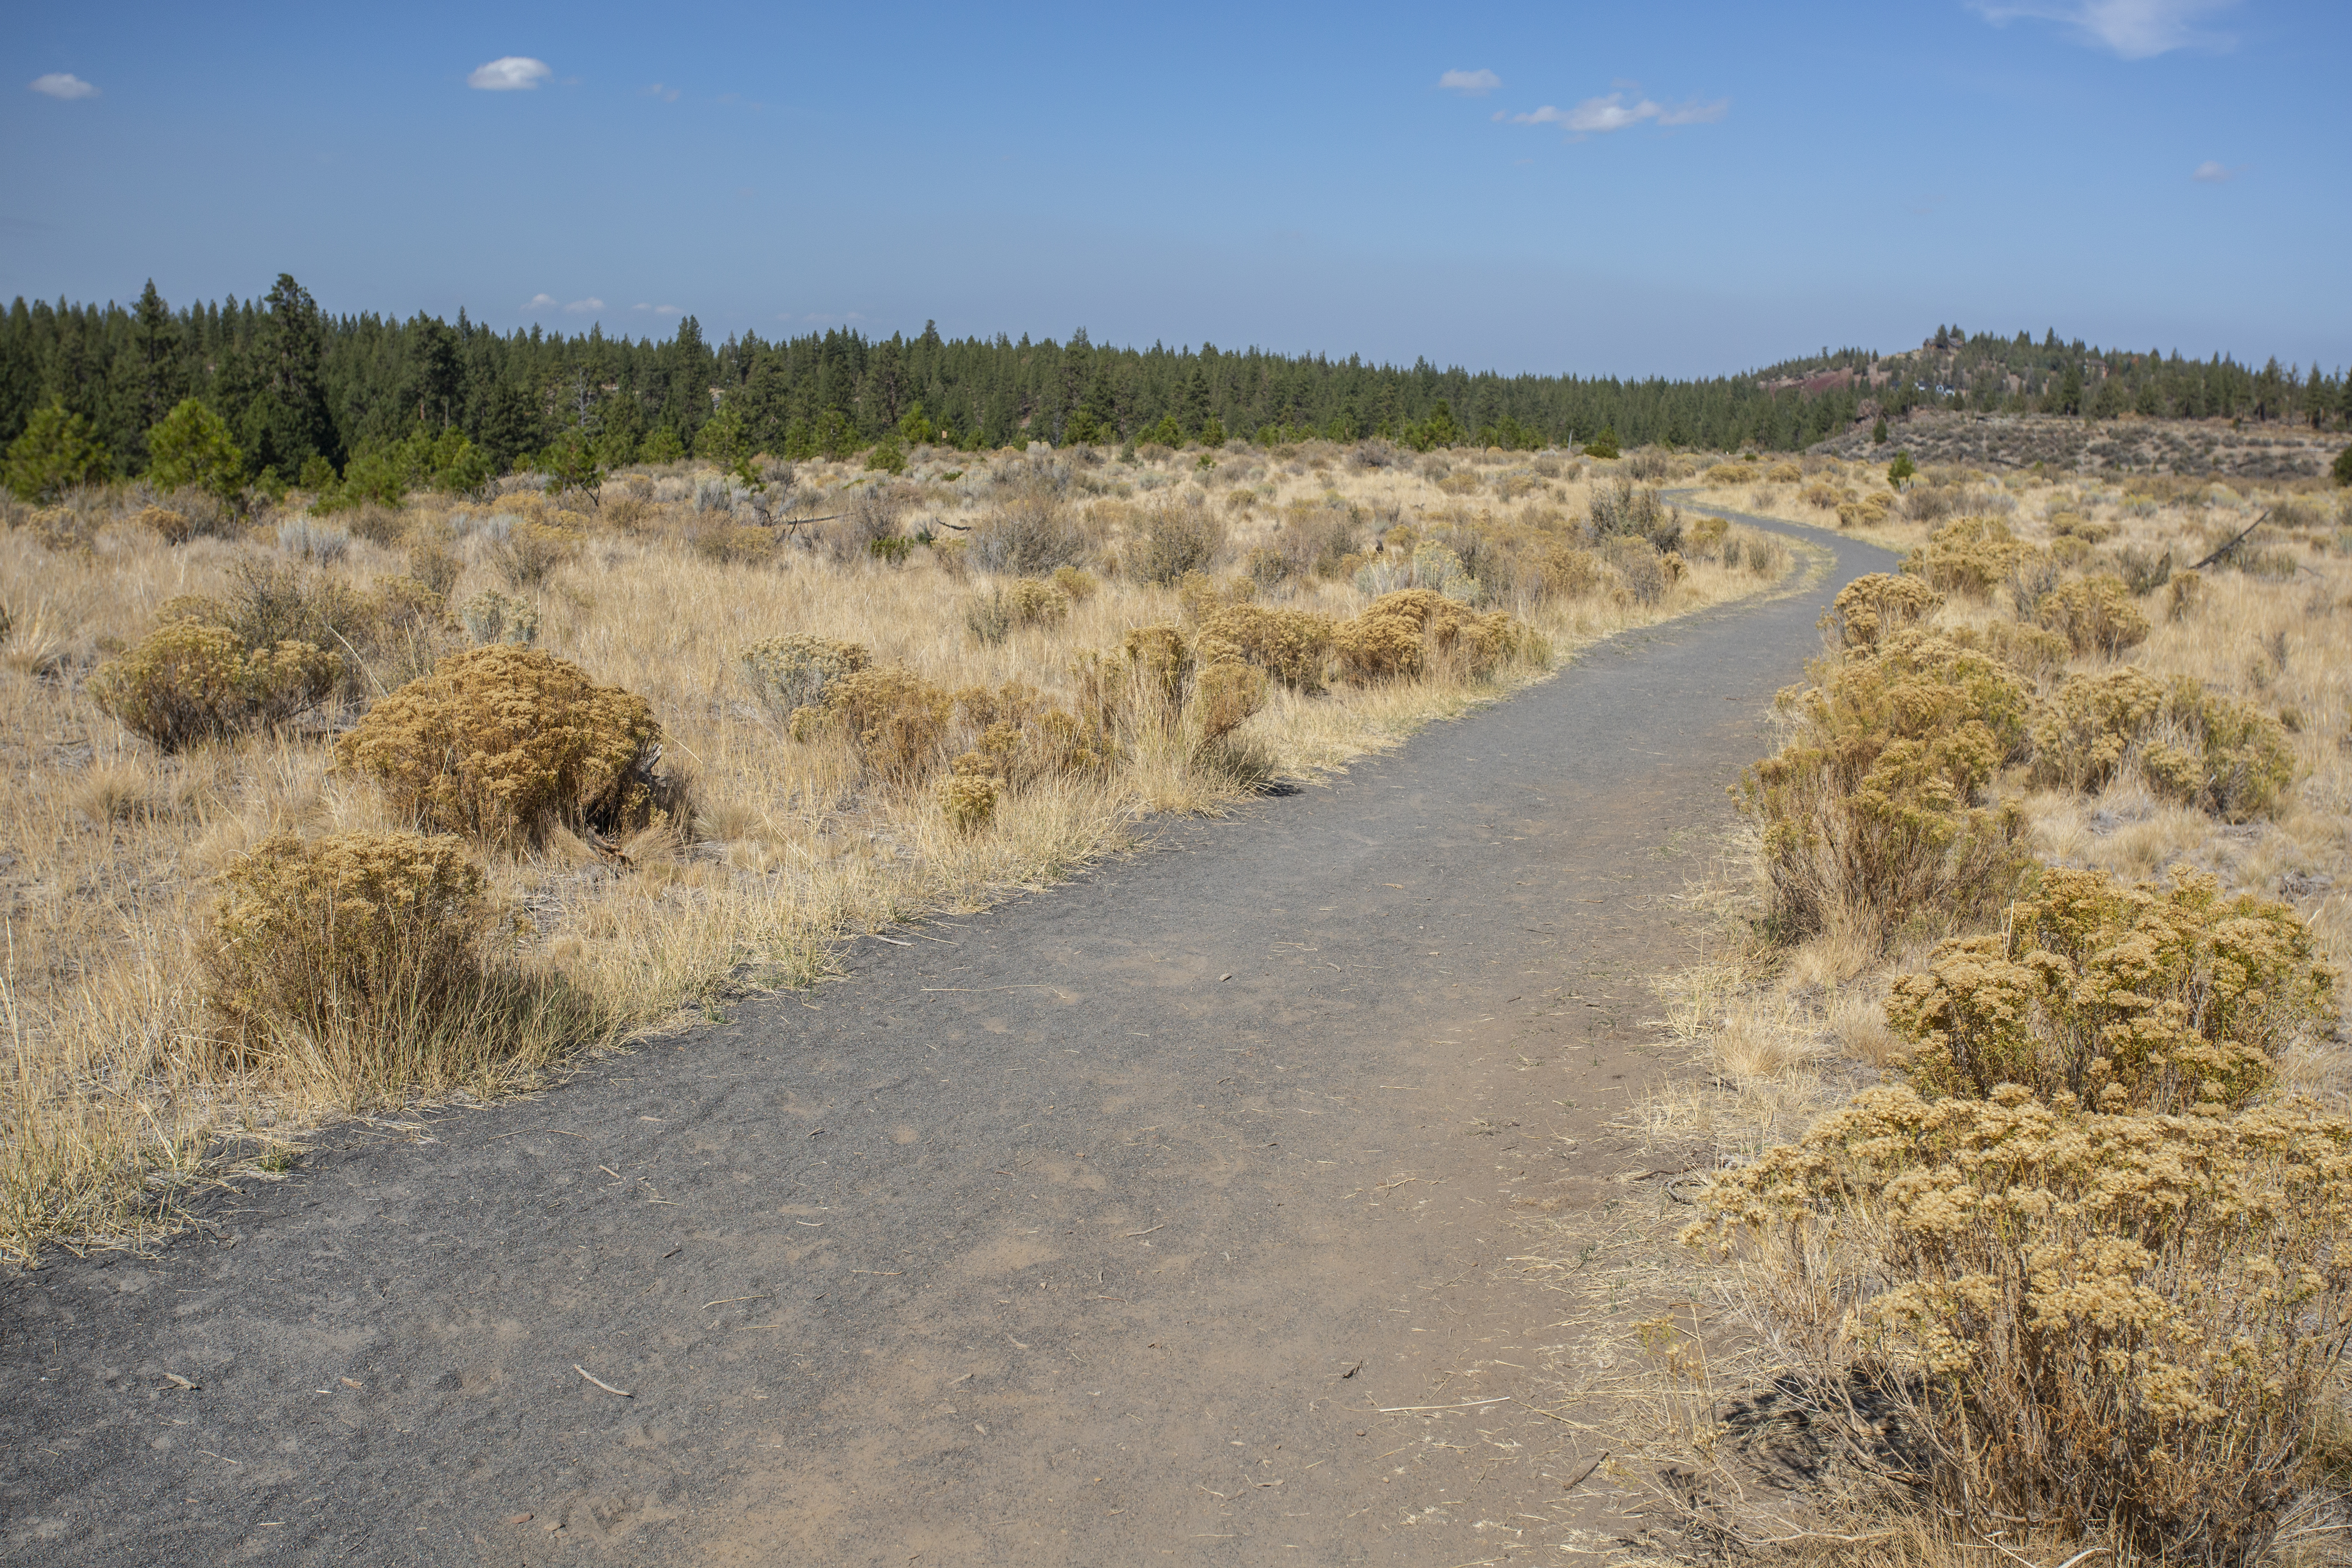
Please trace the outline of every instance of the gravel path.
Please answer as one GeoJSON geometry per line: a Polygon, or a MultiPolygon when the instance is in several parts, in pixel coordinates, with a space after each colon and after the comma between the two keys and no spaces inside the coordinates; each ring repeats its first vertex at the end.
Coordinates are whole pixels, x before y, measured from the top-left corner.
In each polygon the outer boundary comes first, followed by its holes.
{"type": "Polygon", "coordinates": [[[1724,787],[1768,746],[1767,704],[1818,646],[1813,624],[1840,583],[1891,562],[1855,542],[1812,534],[1837,563],[1804,588],[1598,646],[1556,679],[1226,821],[1168,823],[1150,846],[1042,896],[855,944],[846,982],[737,1007],[729,1021],[652,1042],[529,1101],[434,1118],[421,1131],[331,1130],[290,1177],[208,1199],[202,1225],[148,1257],[101,1254],[0,1280],[0,1560],[39,1564],[694,1563],[965,1563],[1560,1562],[1619,1529],[1605,1486],[1566,1484],[1592,1455],[1578,1426],[1542,1413],[1558,1300],[1527,1265],[1553,1214],[1608,1214],[1647,1152],[1616,1118],[1644,1086],[1645,977],[1679,955],[1665,900],[1696,868],[1684,853],[1729,819],[1724,787]]]}

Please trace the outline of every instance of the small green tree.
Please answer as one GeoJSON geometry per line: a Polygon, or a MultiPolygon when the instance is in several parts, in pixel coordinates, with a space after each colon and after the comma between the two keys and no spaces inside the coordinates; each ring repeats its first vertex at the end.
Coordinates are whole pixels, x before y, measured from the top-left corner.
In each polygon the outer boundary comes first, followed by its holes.
{"type": "Polygon", "coordinates": [[[2335,481],[2340,486],[2352,486],[2352,446],[2347,446],[2336,458],[2332,466],[2332,472],[2335,481]]]}
{"type": "Polygon", "coordinates": [[[819,416],[814,434],[818,453],[829,460],[843,461],[863,448],[866,444],[849,417],[837,409],[827,409],[819,416]]]}
{"type": "Polygon", "coordinates": [[[1181,446],[1183,439],[1182,432],[1173,415],[1164,415],[1159,422],[1138,432],[1136,438],[1138,443],[1155,443],[1172,447],[1181,446]]]}
{"type": "Polygon", "coordinates": [[[638,461],[651,465],[667,464],[680,460],[686,454],[685,447],[674,427],[666,424],[658,427],[641,443],[638,452],[638,461]]]}
{"type": "Polygon", "coordinates": [[[1213,414],[1201,429],[1200,442],[1202,447],[1211,450],[1222,448],[1227,440],[1227,434],[1220,419],[1213,414]]]}
{"type": "Polygon", "coordinates": [[[904,473],[907,460],[898,435],[895,431],[870,449],[866,458],[864,466],[866,471],[886,472],[896,475],[904,473]]]}
{"type": "Polygon", "coordinates": [[[150,481],[163,489],[189,488],[203,490],[226,501],[244,487],[245,458],[231,437],[226,423],[199,400],[185,398],[147,434],[150,481]]]}
{"type": "Polygon", "coordinates": [[[695,456],[726,468],[747,454],[747,426],[740,410],[729,405],[722,405],[719,412],[704,424],[696,438],[695,456]]]}
{"type": "Polygon", "coordinates": [[[1601,431],[1582,448],[1586,455],[1597,458],[1615,459],[1621,456],[1619,439],[1612,426],[1604,426],[1601,431]]]}
{"type": "Polygon", "coordinates": [[[898,423],[898,433],[900,439],[907,446],[918,446],[931,443],[937,436],[937,430],[926,415],[921,403],[919,399],[898,423]]]}
{"type": "Polygon", "coordinates": [[[1905,483],[1916,476],[1917,469],[1907,455],[1907,450],[1899,451],[1889,466],[1887,475],[1890,487],[1898,490],[1902,489],[1905,483]]]}
{"type": "Polygon", "coordinates": [[[1882,416],[1875,421],[1873,428],[1872,438],[1874,445],[1884,446],[1889,438],[1889,429],[1886,420],[1882,416]]]}
{"type": "Polygon", "coordinates": [[[33,413],[23,433],[8,447],[4,462],[6,487],[26,502],[53,500],[65,489],[80,485],[104,482],[111,474],[111,464],[103,446],[96,439],[88,421],[66,409],[58,398],[33,413]]]}
{"type": "Polygon", "coordinates": [[[583,490],[593,500],[597,495],[605,476],[592,443],[576,427],[561,432],[540,457],[534,467],[546,477],[545,492],[552,497],[572,489],[583,490]]]}

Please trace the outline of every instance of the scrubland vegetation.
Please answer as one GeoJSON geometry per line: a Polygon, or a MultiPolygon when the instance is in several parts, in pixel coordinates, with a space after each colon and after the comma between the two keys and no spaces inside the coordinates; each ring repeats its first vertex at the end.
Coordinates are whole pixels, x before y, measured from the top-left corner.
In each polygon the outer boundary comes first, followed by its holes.
{"type": "Polygon", "coordinates": [[[827,462],[625,469],[594,495],[520,479],[325,510],[116,484],[9,509],[0,538],[0,681],[10,753],[0,853],[10,895],[5,1247],[21,1259],[48,1238],[126,1235],[197,1169],[273,1157],[318,1117],[500,1093],[576,1054],[751,989],[811,984],[843,938],[928,910],[971,907],[1046,880],[1115,845],[1149,812],[1216,812],[1279,775],[1307,776],[1541,674],[1591,638],[1772,585],[1793,563],[1772,535],[1683,516],[1620,465],[1567,457],[1314,444],[1274,448],[908,454],[902,474],[827,462]]]}
{"type": "Polygon", "coordinates": [[[1723,1549],[1843,1563],[2244,1563],[2340,1561],[2350,1524],[2344,1352],[2352,1326],[2352,1060],[2344,1039],[2345,879],[2352,867],[2352,520],[2336,491],[1934,468],[1892,489],[1883,472],[1817,458],[1717,466],[1706,495],[1739,509],[1852,529],[1906,552],[1902,574],[1865,576],[1840,593],[1807,684],[1781,695],[1782,745],[1744,781],[1744,832],[1724,882],[1725,955],[1665,982],[1678,1032],[1698,1047],[1706,1079],[1668,1088],[1651,1108],[1658,1126],[1709,1138],[1717,1171],[1685,1236],[1743,1332],[1717,1338],[1716,1369],[1746,1362],[1753,1384],[1693,1427],[1693,1452],[1727,1465],[1735,1449],[1811,1474],[1816,1516],[1802,1526],[1727,1504],[1708,1527],[1723,1549]]]}

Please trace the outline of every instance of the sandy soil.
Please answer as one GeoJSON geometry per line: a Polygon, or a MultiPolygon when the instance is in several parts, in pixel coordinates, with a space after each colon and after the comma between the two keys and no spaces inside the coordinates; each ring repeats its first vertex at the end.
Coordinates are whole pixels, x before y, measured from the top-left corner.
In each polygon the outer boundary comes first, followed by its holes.
{"type": "Polygon", "coordinates": [[[1605,643],[1549,683],[1224,822],[1168,824],[1147,848],[1039,897],[856,943],[845,979],[609,1058],[557,1090],[495,1109],[330,1132],[288,1179],[214,1194],[198,1226],[152,1256],[92,1255],[0,1281],[0,1552],[9,1563],[1460,1563],[1579,1559],[1630,1529],[1628,1496],[1587,1475],[1593,1440],[1555,1400],[1567,1355],[1552,1258],[1630,1204],[1661,1205],[1677,1152],[1646,1147],[1623,1114],[1649,1079],[1650,975],[1680,955],[1671,904],[1693,868],[1675,850],[1728,820],[1725,786],[1769,746],[1766,705],[1818,644],[1813,622],[1845,579],[1892,561],[1856,542],[1811,534],[1838,562],[1802,588],[1605,643]]]}

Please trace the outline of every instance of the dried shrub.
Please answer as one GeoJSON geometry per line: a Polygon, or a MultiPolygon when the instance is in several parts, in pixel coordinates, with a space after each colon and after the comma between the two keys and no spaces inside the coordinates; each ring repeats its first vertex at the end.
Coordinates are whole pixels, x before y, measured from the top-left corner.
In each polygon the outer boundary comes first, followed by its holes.
{"type": "Polygon", "coordinates": [[[2096,872],[2051,868],[2032,898],[2014,904],[2000,935],[1970,936],[1939,944],[1926,973],[1899,978],[1886,1006],[1888,1023],[1912,1050],[1906,1072],[1923,1093],[1989,1098],[2000,1085],[2017,1084],[2046,1101],[2063,1095],[2105,1113],[2238,1109],[2275,1080],[2275,1064],[2293,1046],[2334,1030],[2336,973],[2318,959],[2312,935],[2289,905],[2249,896],[2227,899],[2212,876],[2178,871],[2168,885],[2123,886],[2096,872]]]}
{"type": "Polygon", "coordinates": [[[1909,1087],[1874,1089],[1749,1167],[1718,1178],[1686,1239],[1739,1257],[1760,1313],[1805,1360],[1797,1375],[1836,1422],[1885,1437],[1883,1460],[1964,1531],[1997,1536],[2029,1520],[2067,1539],[2105,1539],[2124,1560],[2239,1566],[2263,1561],[2298,1493],[2317,1478],[2320,1423],[2333,1417],[2352,1306],[2352,1253],[2340,1241],[2352,1207],[2352,1124],[2307,1102],[2263,1105],[2239,1114],[2094,1114],[2064,1096],[2044,1104],[2013,1083],[1987,1099],[1924,1100],[1909,1087]]]}
{"type": "Polygon", "coordinates": [[[1191,708],[1196,712],[1202,741],[1213,742],[1223,739],[1263,707],[1268,689],[1266,672],[1233,659],[1223,658],[1202,664],[1196,674],[1191,708]]]}
{"type": "Polygon", "coordinates": [[[1062,491],[1049,479],[1034,476],[1003,490],[996,505],[972,526],[965,542],[970,563],[980,570],[1014,575],[1034,575],[1081,563],[1088,550],[1088,539],[1064,500],[1062,491]]]}
{"type": "Polygon", "coordinates": [[[2024,547],[2014,539],[2006,524],[1995,519],[1964,518],[1943,525],[1906,557],[1901,570],[1920,578],[1940,592],[1980,600],[1989,597],[1994,587],[2003,583],[2024,547]]]}
{"type": "Polygon", "coordinates": [[[1078,567],[1066,565],[1055,569],[1050,579],[1053,587],[1074,605],[1084,603],[1099,591],[1100,584],[1094,576],[1078,567]]]}
{"type": "Polygon", "coordinates": [[[554,824],[608,834],[630,830],[679,808],[671,783],[657,776],[661,732],[644,700],[620,689],[597,685],[578,667],[534,649],[500,644],[458,652],[440,660],[433,673],[384,697],[337,746],[339,765],[379,779],[397,807],[430,830],[463,832],[496,844],[537,843],[554,824]]]}
{"type": "Polygon", "coordinates": [[[1176,595],[1180,609],[1186,617],[1197,620],[1229,606],[1251,604],[1256,596],[1256,586],[1246,575],[1220,580],[1200,572],[1189,572],[1176,584],[1176,595]]]}
{"type": "Polygon", "coordinates": [[[1228,606],[1202,617],[1199,644],[1213,657],[1228,657],[1265,670],[1293,690],[1319,690],[1338,622],[1332,617],[1308,611],[1246,605],[1228,606]]]}
{"type": "Polygon", "coordinates": [[[755,523],[739,523],[723,515],[698,521],[688,530],[688,540],[696,555],[720,565],[763,565],[774,561],[781,548],[781,538],[776,532],[755,523]]]}
{"type": "Polygon", "coordinates": [[[972,687],[955,694],[955,711],[971,747],[952,764],[958,773],[983,772],[1008,788],[1023,788],[1041,778],[1097,772],[1110,761],[1117,749],[1098,714],[1092,724],[1050,704],[1035,688],[1015,680],[996,688],[972,687]]]}
{"type": "Polygon", "coordinates": [[[1324,504],[1294,502],[1286,512],[1273,546],[1288,564],[1291,576],[1328,578],[1341,575],[1346,558],[1359,548],[1361,527],[1355,514],[1347,508],[1324,504]]]}
{"type": "Polygon", "coordinates": [[[1749,484],[1757,480],[1759,470],[1754,465],[1741,462],[1719,462],[1709,467],[1703,475],[1705,482],[1710,486],[1727,487],[1749,484]]]}
{"type": "Polygon", "coordinates": [[[972,596],[965,605],[965,622],[976,640],[986,646],[1003,642],[1013,631],[1026,626],[1051,626],[1066,618],[1073,601],[1051,582],[1034,578],[1023,578],[972,596]]]}
{"type": "Polygon", "coordinates": [[[1921,623],[1942,607],[1945,596],[1916,578],[1874,572],[1856,578],[1838,593],[1831,611],[1844,647],[1874,650],[1886,635],[1921,623]]]}
{"type": "Polygon", "coordinates": [[[790,634],[751,645],[740,656],[746,679],[771,715],[787,723],[797,709],[823,706],[835,681],[867,668],[871,656],[863,645],[803,634],[790,634]]]}
{"type": "Polygon", "coordinates": [[[1994,620],[1982,632],[1983,645],[1996,657],[2033,679],[2042,679],[2062,670],[2072,655],[2071,645],[2061,636],[2039,626],[2008,620],[1994,620]]]}
{"type": "Polygon", "coordinates": [[[2170,580],[2174,566],[2173,553],[2169,549],[2158,552],[2144,550],[2136,545],[2126,545],[2119,552],[2117,560],[2118,571],[2125,584],[2136,597],[2144,597],[2162,587],[2170,580]]]}
{"type": "Polygon", "coordinates": [[[1780,752],[1748,771],[1741,786],[1743,807],[1761,826],[1774,924],[1785,937],[1802,937],[1837,925],[1881,936],[1906,921],[1941,926],[1985,916],[2003,903],[2028,869],[2022,816],[2012,804],[1980,807],[1975,801],[2003,763],[2021,753],[2026,739],[2030,696],[2012,672],[1987,655],[1914,629],[1887,636],[1877,653],[1838,663],[1821,685],[1787,700],[1793,731],[1780,752]]]}
{"type": "Polygon", "coordinates": [[[2158,795],[2234,823],[2276,814],[2294,776],[2294,754],[2284,725],[2250,704],[2210,691],[2186,676],[2176,680],[2167,698],[2162,738],[2147,741],[2137,758],[2139,771],[2158,795]]]}
{"type": "Polygon", "coordinates": [[[2151,627],[2132,602],[2130,591],[2120,578],[2101,574],[2065,583],[2042,595],[2032,616],[2041,626],[2065,637],[2077,656],[2097,654],[2112,658],[2147,640],[2151,627]]]}
{"type": "Polygon", "coordinates": [[[942,761],[955,700],[948,691],[901,668],[887,667],[853,671],[834,679],[822,704],[803,707],[791,716],[794,737],[805,741],[831,731],[845,741],[866,769],[891,784],[911,784],[936,769],[942,761]]]}
{"type": "Polygon", "coordinates": [[[1684,524],[1680,510],[1666,503],[1655,485],[1636,486],[1631,478],[1619,477],[1610,487],[1596,486],[1590,500],[1587,528],[1597,541],[1628,534],[1645,540],[1661,553],[1678,548],[1684,524]]]}
{"type": "Polygon", "coordinates": [[[2133,666],[2104,672],[2069,676],[2053,698],[2039,706],[2032,725],[2034,782],[2078,790],[2096,790],[2116,777],[2165,708],[2165,690],[2161,684],[2133,666]]]}
{"type": "MultiPolygon", "coordinates": [[[[965,771],[964,759],[959,759],[956,771],[940,784],[941,808],[951,827],[962,834],[977,833],[992,820],[1000,794],[998,782],[982,770],[965,771]]],[[[969,759],[976,763],[979,759],[974,755],[969,759]]]]}
{"type": "Polygon", "coordinates": [[[1617,574],[1622,593],[1629,601],[1646,605],[1656,605],[1671,585],[1672,579],[1664,567],[1665,557],[1647,540],[1637,535],[1618,535],[1602,541],[1601,554],[1617,574]]]}
{"type": "Polygon", "coordinates": [[[1605,568],[1600,556],[1591,551],[1557,545],[1545,552],[1538,562],[1533,580],[1539,587],[1542,597],[1560,599],[1579,599],[1591,596],[1601,590],[1605,579],[1605,568]]]}
{"type": "Polygon", "coordinates": [[[143,507],[129,520],[134,524],[152,529],[168,544],[184,544],[195,531],[192,520],[185,512],[150,503],[143,507]]]}
{"type": "Polygon", "coordinates": [[[515,521],[489,547],[489,563],[513,590],[541,586],[557,567],[571,560],[576,552],[579,539],[571,531],[529,521],[515,521]]]}
{"type": "Polygon", "coordinates": [[[299,516],[278,523],[275,535],[278,548],[287,554],[323,566],[338,563],[349,553],[352,535],[348,530],[299,516]]]}
{"type": "Polygon", "coordinates": [[[1143,581],[1162,585],[1177,583],[1188,573],[1205,572],[1224,540],[1223,524],[1205,507],[1187,502],[1164,502],[1146,513],[1127,557],[1130,572],[1143,581]]]}
{"type": "Polygon", "coordinates": [[[1332,648],[1347,679],[1361,682],[1419,676],[1441,665],[1466,679],[1486,678],[1508,659],[1540,665],[1549,659],[1549,650],[1532,630],[1505,612],[1479,613],[1431,589],[1415,587],[1382,595],[1356,618],[1337,624],[1332,632],[1332,648]]]}
{"type": "Polygon", "coordinates": [[[486,588],[458,608],[457,618],[468,637],[476,644],[508,643],[525,646],[534,643],[541,625],[538,608],[529,601],[486,588]]]}
{"type": "Polygon", "coordinates": [[[1767,471],[1764,477],[1769,482],[1779,484],[1798,484],[1802,482],[1805,476],[1802,468],[1795,462],[1784,460],[1773,464],[1767,471]]]}
{"type": "Polygon", "coordinates": [[[287,641],[250,649],[226,627],[177,619],[158,628],[130,651],[100,667],[89,680],[89,693],[105,712],[164,752],[282,726],[329,700],[341,678],[343,666],[338,656],[308,643],[287,641]]]}
{"type": "Polygon", "coordinates": [[[2205,583],[2201,574],[2194,570],[2185,570],[2173,574],[2167,586],[2166,618],[2173,623],[2184,620],[2202,604],[2205,583]]]}

